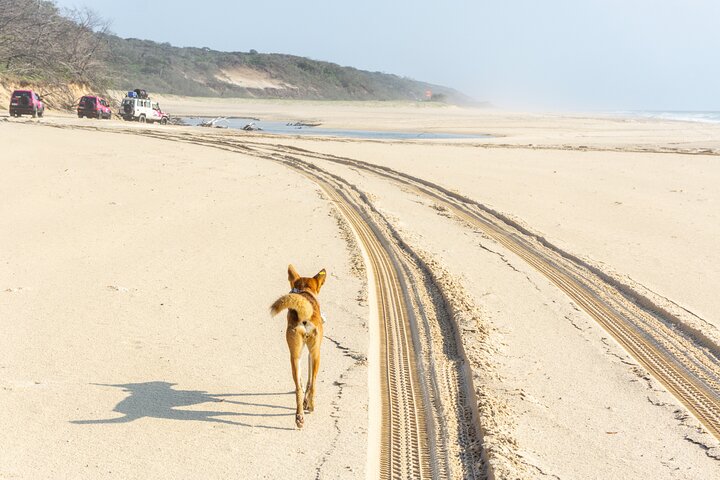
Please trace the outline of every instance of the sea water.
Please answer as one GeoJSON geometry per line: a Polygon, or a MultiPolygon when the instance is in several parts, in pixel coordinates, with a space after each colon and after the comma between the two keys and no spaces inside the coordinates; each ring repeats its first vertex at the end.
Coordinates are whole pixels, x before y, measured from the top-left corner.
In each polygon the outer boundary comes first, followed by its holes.
{"type": "Polygon", "coordinates": [[[617,112],[622,115],[626,115],[645,118],[653,118],[658,119],[682,121],[706,123],[720,123],[720,111],[631,111],[629,112],[617,112]]]}
{"type": "MultiPolygon", "coordinates": [[[[347,138],[372,139],[394,139],[398,140],[419,139],[460,139],[487,138],[491,135],[473,134],[459,134],[424,132],[404,132],[336,129],[329,129],[318,126],[309,126],[297,125],[292,122],[278,122],[264,121],[247,118],[237,118],[231,117],[217,122],[217,126],[235,129],[243,129],[246,125],[253,124],[264,133],[291,135],[304,135],[347,138]]],[[[197,117],[183,117],[182,120],[188,125],[195,126],[212,119],[197,117]]]]}

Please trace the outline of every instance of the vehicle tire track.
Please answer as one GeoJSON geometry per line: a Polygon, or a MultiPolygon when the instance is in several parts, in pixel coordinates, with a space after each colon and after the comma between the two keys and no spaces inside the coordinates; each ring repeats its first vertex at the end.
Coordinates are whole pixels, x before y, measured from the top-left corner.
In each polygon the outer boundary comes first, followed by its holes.
{"type": "MultiPolygon", "coordinates": [[[[219,147],[216,143],[241,152],[276,160],[289,159],[301,168],[320,171],[319,167],[310,166],[325,161],[377,175],[429,199],[518,256],[553,283],[594,319],[694,415],[711,434],[720,440],[720,347],[711,339],[647,297],[578,257],[563,250],[504,215],[477,202],[429,181],[385,167],[349,158],[315,152],[291,146],[217,136],[212,137],[189,134],[173,135],[153,133],[148,135],[219,147]]],[[[393,472],[398,460],[392,458],[384,472],[393,472]]],[[[395,380],[391,374],[388,384],[395,388],[395,380]]],[[[324,172],[335,181],[340,178],[324,172]]],[[[401,314],[393,309],[387,315],[401,314]]],[[[361,194],[362,202],[371,203],[361,194]]]]}
{"type": "Polygon", "coordinates": [[[326,161],[373,173],[408,188],[444,207],[466,223],[479,230],[518,256],[556,285],[591,316],[695,416],[711,434],[720,440],[720,348],[711,340],[644,296],[573,255],[567,253],[503,215],[476,202],[428,181],[384,167],[348,158],[308,151],[284,145],[284,150],[316,160],[326,161]]]}
{"type": "Polygon", "coordinates": [[[369,261],[368,270],[376,294],[380,337],[380,452],[379,477],[383,479],[433,479],[456,478],[481,479],[493,477],[483,448],[471,371],[459,340],[460,336],[451,306],[434,281],[432,272],[417,254],[405,243],[389,221],[375,209],[368,197],[355,186],[307,161],[281,151],[267,151],[265,147],[216,136],[187,134],[159,130],[117,129],[72,126],[60,128],[78,128],[139,135],[227,150],[277,162],[304,175],[319,186],[347,221],[356,236],[369,261]]]}
{"type": "Polygon", "coordinates": [[[379,301],[381,332],[381,388],[384,411],[381,432],[381,478],[480,478],[482,466],[481,442],[474,412],[474,394],[470,398],[467,392],[473,392],[466,362],[457,347],[457,336],[450,321],[447,307],[432,290],[433,283],[427,269],[402,241],[389,223],[377,225],[384,220],[361,193],[344,181],[296,158],[285,156],[284,160],[309,176],[321,186],[347,218],[368,253],[379,301]]]}

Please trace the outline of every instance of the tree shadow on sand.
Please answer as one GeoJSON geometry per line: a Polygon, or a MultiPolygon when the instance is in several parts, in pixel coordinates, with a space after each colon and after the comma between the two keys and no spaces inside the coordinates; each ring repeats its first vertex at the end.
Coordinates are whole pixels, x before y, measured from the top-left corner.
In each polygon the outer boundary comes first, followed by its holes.
{"type": "Polygon", "coordinates": [[[176,390],[172,388],[175,384],[157,381],[151,382],[123,384],[93,384],[96,385],[121,388],[130,395],[118,403],[113,410],[124,415],[116,418],[91,420],[76,420],[69,422],[75,424],[107,424],[128,423],[144,417],[178,420],[204,421],[244,426],[283,430],[292,430],[294,429],[263,425],[255,425],[218,418],[227,416],[240,417],[257,417],[294,416],[294,408],[282,406],[225,399],[229,397],[260,396],[275,395],[288,395],[295,392],[268,393],[210,394],[204,391],[176,390]],[[186,407],[205,403],[221,403],[290,411],[286,413],[250,413],[226,411],[192,410],[177,409],[180,407],[186,407]]]}

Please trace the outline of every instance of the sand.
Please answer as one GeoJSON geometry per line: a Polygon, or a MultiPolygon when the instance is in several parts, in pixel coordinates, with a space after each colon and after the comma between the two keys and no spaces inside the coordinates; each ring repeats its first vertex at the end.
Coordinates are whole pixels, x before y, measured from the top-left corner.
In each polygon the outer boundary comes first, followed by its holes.
{"type": "Polygon", "coordinates": [[[314,186],[298,175],[233,155],[119,135],[81,132],[3,124],[2,205],[0,316],[4,333],[0,342],[0,430],[0,478],[277,478],[277,472],[345,472],[362,477],[366,460],[367,391],[365,366],[350,354],[367,350],[366,307],[353,302],[364,282],[350,271],[347,249],[328,204],[319,197],[314,186]],[[305,275],[326,268],[329,276],[321,297],[328,323],[316,412],[308,416],[304,430],[295,431],[293,387],[284,335],[285,318],[269,318],[268,307],[274,299],[288,291],[287,264],[291,262],[305,275]]]}
{"type": "MultiPolygon", "coordinates": [[[[55,126],[98,125],[108,129],[173,128],[180,133],[198,130],[82,120],[49,114],[47,120],[0,121],[2,215],[6,227],[0,230],[0,323],[5,333],[0,344],[0,429],[0,478],[277,478],[296,471],[300,478],[364,478],[367,469],[368,403],[368,309],[362,272],[352,271],[358,260],[328,203],[308,180],[272,162],[204,147],[105,132],[51,128],[55,126]],[[307,275],[327,267],[330,276],[320,298],[329,321],[323,355],[318,405],[301,432],[294,429],[292,385],[283,337],[284,320],[268,318],[267,305],[288,289],[284,270],[291,261],[307,275]]],[[[720,260],[713,252],[718,237],[720,125],[575,115],[514,114],[425,104],[400,104],[215,100],[163,97],[160,104],[171,113],[238,116],[287,121],[320,121],[327,127],[494,134],[492,139],[414,142],[390,142],[249,136],[254,142],[281,143],[383,165],[433,181],[501,211],[561,247],[685,312],[682,318],[717,342],[720,304],[714,289],[720,280],[720,260]]],[[[466,333],[464,341],[486,353],[475,357],[475,383],[492,415],[483,412],[500,478],[646,478],[691,479],[720,477],[719,444],[596,323],[547,280],[514,255],[436,208],[425,198],[373,175],[318,160],[318,164],[360,187],[393,222],[408,243],[441,266],[474,304],[485,335],[466,333]]]]}

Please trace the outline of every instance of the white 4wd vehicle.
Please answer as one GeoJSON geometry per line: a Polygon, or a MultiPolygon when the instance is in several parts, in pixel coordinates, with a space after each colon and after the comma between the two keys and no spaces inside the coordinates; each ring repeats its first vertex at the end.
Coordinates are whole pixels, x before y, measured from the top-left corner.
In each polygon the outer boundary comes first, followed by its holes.
{"type": "Polygon", "coordinates": [[[125,97],[121,103],[120,114],[125,121],[138,121],[142,123],[149,122],[159,122],[162,124],[167,124],[169,117],[160,109],[159,104],[148,99],[125,97]]]}

